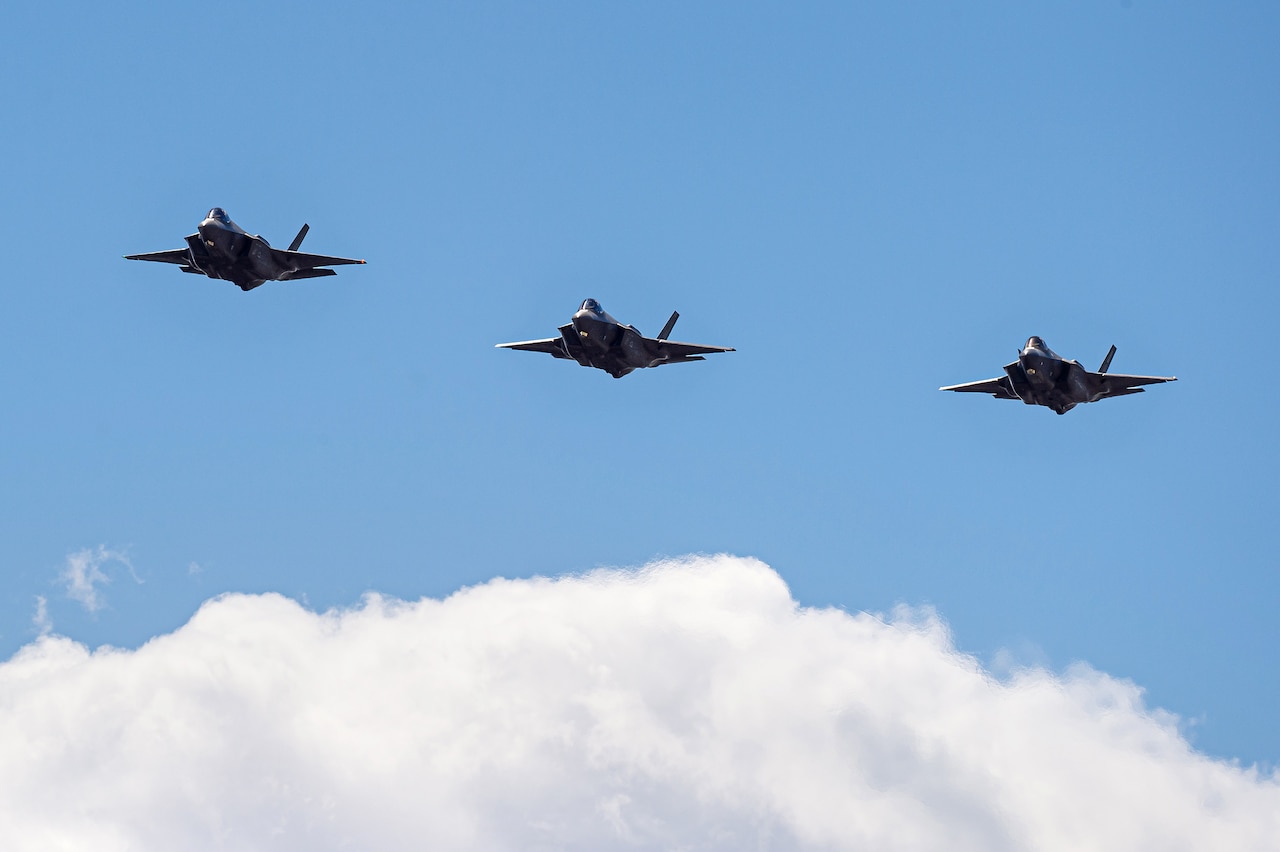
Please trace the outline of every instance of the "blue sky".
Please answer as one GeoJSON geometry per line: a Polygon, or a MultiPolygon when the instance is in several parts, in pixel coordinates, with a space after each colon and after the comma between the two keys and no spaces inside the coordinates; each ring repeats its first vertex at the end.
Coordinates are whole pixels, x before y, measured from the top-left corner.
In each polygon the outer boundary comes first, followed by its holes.
{"type": "Polygon", "coordinates": [[[1210,755],[1275,765],[1279,586],[1274,538],[1277,407],[1266,362],[1274,337],[1280,74],[1276,10],[1267,5],[1171,6],[1139,2],[1050,7],[1013,4],[675,4],[223,5],[185,10],[130,2],[67,11],[35,5],[8,11],[0,35],[5,282],[0,324],[5,415],[0,421],[0,651],[6,657],[33,640],[39,596],[55,631],[91,645],[135,646],[184,624],[203,601],[221,593],[278,591],[317,609],[354,604],[367,589],[407,598],[440,595],[499,576],[555,575],[697,552],[755,556],[779,571],[801,604],[883,612],[898,603],[935,605],[965,651],[1061,670],[1077,659],[1146,688],[1148,702],[1183,716],[1191,743],[1210,755]],[[308,250],[369,259],[331,279],[267,285],[253,292],[120,256],[176,247],[213,205],[280,246],[308,221],[308,250]],[[737,347],[702,364],[640,372],[622,380],[492,344],[548,335],[588,296],[651,335],[678,308],[677,339],[737,347]],[[937,392],[938,386],[994,376],[1031,333],[1092,368],[1115,342],[1115,371],[1179,376],[1178,383],[1068,413],[937,392]],[[129,560],[104,562],[103,608],[87,613],[58,580],[73,553],[102,547],[129,560]]]}

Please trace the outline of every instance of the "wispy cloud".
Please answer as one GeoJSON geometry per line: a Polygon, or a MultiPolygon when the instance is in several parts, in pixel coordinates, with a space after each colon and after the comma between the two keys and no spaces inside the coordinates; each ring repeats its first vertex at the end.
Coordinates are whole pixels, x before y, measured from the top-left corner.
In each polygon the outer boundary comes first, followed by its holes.
{"type": "Polygon", "coordinates": [[[1280,785],[1275,776],[1206,757],[1191,749],[1172,715],[1145,707],[1140,688],[1081,665],[1063,674],[1024,668],[1001,680],[954,647],[945,624],[930,611],[902,610],[887,617],[799,607],[778,574],[754,560],[713,557],[559,579],[497,580],[441,599],[404,602],[371,596],[358,609],[318,614],[278,595],[230,595],[211,600],[183,627],[134,651],[87,649],[63,637],[44,636],[0,666],[0,832],[11,849],[122,848],[422,849],[630,849],[1125,850],[1273,850],[1280,831],[1280,785]]]}
{"type": "Polygon", "coordinates": [[[52,629],[52,621],[48,613],[47,600],[44,596],[36,596],[36,609],[32,619],[32,624],[40,636],[44,636],[50,633],[52,629]]]}
{"type": "Polygon", "coordinates": [[[84,549],[69,555],[58,579],[62,584],[68,597],[78,602],[89,612],[98,612],[106,603],[99,587],[110,583],[111,579],[102,567],[114,563],[124,566],[136,583],[142,583],[126,553],[108,549],[103,544],[95,548],[84,549]]]}

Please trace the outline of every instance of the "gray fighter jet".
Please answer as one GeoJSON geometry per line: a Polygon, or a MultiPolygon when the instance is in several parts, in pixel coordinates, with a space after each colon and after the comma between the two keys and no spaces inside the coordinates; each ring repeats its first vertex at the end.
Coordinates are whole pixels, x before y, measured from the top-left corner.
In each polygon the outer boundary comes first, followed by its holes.
{"type": "Polygon", "coordinates": [[[1140,386],[1175,381],[1175,377],[1138,376],[1106,373],[1117,349],[1113,344],[1097,373],[1087,371],[1076,360],[1065,360],[1047,347],[1041,337],[1034,336],[1029,339],[1016,360],[1004,368],[1006,375],[998,378],[939,388],[946,391],[988,393],[999,399],[1019,399],[1029,405],[1044,405],[1060,415],[1081,403],[1093,402],[1101,399],[1144,392],[1140,386]]]}
{"type": "Polygon", "coordinates": [[[287,250],[273,249],[265,238],[247,233],[229,218],[223,209],[214,207],[198,227],[198,233],[186,237],[187,248],[127,256],[125,259],[177,263],[182,271],[229,281],[246,291],[256,288],[268,280],[293,280],[336,275],[336,271],[320,267],[347,264],[364,264],[365,260],[359,260],[302,253],[298,250],[310,227],[305,223],[287,250]]]}
{"type": "Polygon", "coordinates": [[[705,354],[735,351],[731,348],[672,342],[667,339],[679,316],[678,311],[673,313],[657,338],[646,338],[633,326],[622,324],[603,310],[597,301],[589,298],[584,301],[569,323],[559,328],[560,336],[549,339],[500,344],[496,347],[548,353],[557,358],[576,360],[581,366],[594,367],[605,371],[620,379],[635,369],[702,360],[705,354]]]}

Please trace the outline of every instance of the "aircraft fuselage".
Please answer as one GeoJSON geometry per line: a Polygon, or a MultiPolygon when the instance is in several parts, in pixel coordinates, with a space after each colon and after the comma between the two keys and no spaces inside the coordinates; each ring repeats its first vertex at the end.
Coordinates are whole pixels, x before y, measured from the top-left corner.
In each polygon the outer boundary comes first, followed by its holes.
{"type": "Polygon", "coordinates": [[[1107,373],[1117,348],[1112,346],[1097,372],[1088,371],[1078,361],[1065,359],[1047,347],[1042,338],[1033,335],[1019,352],[1017,360],[1004,366],[1005,376],[939,388],[945,391],[990,394],[999,399],[1020,400],[1027,404],[1047,407],[1060,415],[1080,404],[1107,398],[1144,392],[1143,386],[1173,381],[1177,378],[1107,373]]]}
{"type": "Polygon", "coordinates": [[[573,360],[582,366],[600,369],[619,379],[637,369],[703,360],[706,354],[733,351],[731,347],[721,347],[671,341],[669,336],[679,316],[678,312],[673,312],[657,338],[646,338],[633,326],[620,323],[605,311],[595,299],[585,299],[567,324],[558,327],[559,337],[499,344],[498,348],[543,352],[557,358],[573,360]]]}
{"type": "Polygon", "coordinates": [[[278,263],[265,238],[249,234],[228,218],[209,215],[198,225],[198,234],[187,239],[191,257],[191,265],[209,277],[229,281],[246,291],[261,285],[268,280],[276,280],[296,270],[278,263]]]}
{"type": "Polygon", "coordinates": [[[581,346],[578,350],[586,360],[586,365],[602,369],[618,379],[637,369],[655,366],[665,360],[649,350],[641,333],[634,327],[620,323],[608,313],[597,307],[593,308],[586,303],[571,318],[571,326],[581,346]]]}
{"type": "Polygon", "coordinates": [[[253,289],[269,280],[291,280],[332,276],[337,272],[327,267],[349,264],[365,264],[364,260],[305,253],[298,250],[310,227],[305,223],[287,250],[274,249],[262,236],[249,234],[230,219],[222,208],[214,207],[197,227],[197,232],[186,237],[186,248],[130,255],[124,259],[177,264],[182,271],[233,282],[243,290],[253,289]]]}
{"type": "Polygon", "coordinates": [[[1096,401],[1103,395],[1100,387],[1093,386],[1088,372],[1077,361],[1064,359],[1046,346],[1039,338],[1032,337],[1019,354],[1018,361],[1006,368],[1015,392],[1024,403],[1049,407],[1060,415],[1081,403],[1096,401]]]}

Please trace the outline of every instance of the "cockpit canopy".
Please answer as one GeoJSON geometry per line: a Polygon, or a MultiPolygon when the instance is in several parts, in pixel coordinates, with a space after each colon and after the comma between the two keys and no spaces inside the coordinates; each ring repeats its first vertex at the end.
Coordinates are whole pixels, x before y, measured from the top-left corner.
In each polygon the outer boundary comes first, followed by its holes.
{"type": "Polygon", "coordinates": [[[1028,339],[1026,346],[1023,348],[1034,348],[1048,352],[1048,348],[1041,337],[1037,336],[1033,336],[1028,339]]]}
{"type": "Polygon", "coordinates": [[[230,221],[229,217],[222,208],[215,207],[210,210],[206,218],[215,220],[224,224],[230,224],[230,221]]]}
{"type": "Polygon", "coordinates": [[[587,310],[597,314],[602,314],[603,311],[598,301],[592,298],[587,298],[581,305],[580,310],[587,310]]]}

